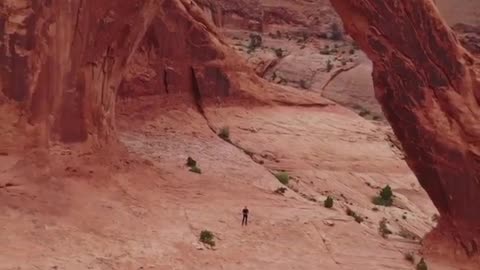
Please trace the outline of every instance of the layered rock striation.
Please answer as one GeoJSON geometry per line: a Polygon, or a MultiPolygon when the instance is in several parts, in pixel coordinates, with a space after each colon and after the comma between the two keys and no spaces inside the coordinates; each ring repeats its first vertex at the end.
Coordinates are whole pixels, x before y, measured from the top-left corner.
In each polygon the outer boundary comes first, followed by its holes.
{"type": "Polygon", "coordinates": [[[480,243],[480,213],[476,206],[480,205],[480,125],[478,121],[480,114],[480,86],[474,66],[477,60],[463,48],[453,32],[441,18],[432,0],[414,1],[371,1],[331,0],[332,4],[342,18],[346,29],[374,63],[373,76],[376,97],[381,104],[386,117],[391,124],[406,153],[408,163],[440,212],[441,218],[436,235],[453,239],[455,243],[459,244],[471,255],[479,253],[480,243]]]}
{"type": "Polygon", "coordinates": [[[115,105],[118,92],[124,97],[153,94],[174,94],[191,99],[231,96],[238,86],[236,72],[250,73],[218,38],[214,28],[203,16],[202,11],[195,2],[183,0],[151,0],[113,1],[109,0],[89,1],[84,0],[66,1],[61,0],[43,1],[8,1],[0,2],[0,106],[3,126],[1,131],[0,148],[8,150],[38,148],[46,149],[53,143],[87,143],[92,146],[102,146],[115,141],[115,105]]]}

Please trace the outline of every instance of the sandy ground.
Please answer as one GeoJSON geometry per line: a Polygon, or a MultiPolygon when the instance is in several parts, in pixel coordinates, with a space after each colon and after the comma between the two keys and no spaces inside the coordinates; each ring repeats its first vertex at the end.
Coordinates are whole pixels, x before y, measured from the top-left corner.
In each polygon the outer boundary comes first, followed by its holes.
{"type": "MultiPolygon", "coordinates": [[[[413,269],[413,265],[404,258],[405,253],[414,252],[418,261],[419,240],[406,239],[402,230],[421,237],[433,227],[431,217],[436,211],[402,160],[394,154],[385,139],[381,128],[338,106],[308,107],[286,106],[260,107],[247,109],[238,107],[207,108],[204,116],[184,105],[169,109],[163,109],[151,98],[130,103],[119,110],[119,136],[129,155],[110,167],[94,164],[77,166],[76,157],[65,157],[65,174],[33,181],[25,165],[13,156],[0,156],[0,184],[10,183],[14,185],[0,188],[0,269],[187,269],[315,269],[336,270],[413,269]],[[374,209],[371,198],[388,182],[396,195],[394,207],[374,209]],[[274,194],[274,190],[282,186],[271,173],[285,169],[291,176],[290,187],[284,195],[274,194]],[[208,249],[198,242],[200,231],[207,229],[216,234],[216,250],[208,249]],[[184,164],[188,156],[197,160],[203,174],[190,173],[184,164]],[[384,239],[378,233],[379,221],[385,217],[393,234],[384,239]],[[211,130],[229,126],[232,144],[222,140],[211,130]],[[241,227],[241,210],[246,205],[251,209],[250,224],[245,228],[241,227]],[[345,213],[347,206],[366,219],[360,225],[345,213]],[[328,194],[336,200],[333,209],[323,208],[323,200],[328,194]]],[[[432,269],[459,269],[433,259],[428,261],[432,269]]]]}

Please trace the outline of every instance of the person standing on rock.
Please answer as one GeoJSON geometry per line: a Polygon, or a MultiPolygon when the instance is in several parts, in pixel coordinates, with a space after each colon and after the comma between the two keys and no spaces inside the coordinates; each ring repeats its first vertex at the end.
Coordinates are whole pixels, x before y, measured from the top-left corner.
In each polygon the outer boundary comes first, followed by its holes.
{"type": "Polygon", "coordinates": [[[242,226],[247,226],[248,224],[248,217],[249,211],[246,205],[242,211],[243,215],[242,224],[242,226]]]}

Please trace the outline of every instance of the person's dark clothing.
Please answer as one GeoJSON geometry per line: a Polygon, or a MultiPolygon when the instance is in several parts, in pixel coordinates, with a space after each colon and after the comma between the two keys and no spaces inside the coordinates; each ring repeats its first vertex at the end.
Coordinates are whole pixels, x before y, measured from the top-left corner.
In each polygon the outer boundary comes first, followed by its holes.
{"type": "Polygon", "coordinates": [[[246,225],[244,226],[248,225],[248,216],[249,210],[246,208],[244,208],[242,212],[243,213],[242,226],[246,225]]]}

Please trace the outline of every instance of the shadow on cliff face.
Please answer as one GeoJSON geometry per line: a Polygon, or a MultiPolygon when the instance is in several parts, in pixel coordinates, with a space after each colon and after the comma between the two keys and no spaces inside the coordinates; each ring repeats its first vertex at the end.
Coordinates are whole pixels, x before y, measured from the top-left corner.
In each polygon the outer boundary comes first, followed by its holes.
{"type": "MultiPolygon", "coordinates": [[[[460,257],[465,254],[477,261],[480,257],[479,251],[480,241],[480,213],[473,205],[480,205],[479,158],[479,146],[477,142],[480,137],[480,130],[476,120],[479,114],[478,84],[475,66],[478,61],[462,47],[456,36],[439,14],[434,2],[429,0],[412,2],[365,1],[361,3],[357,1],[332,0],[333,5],[343,20],[348,31],[373,62],[373,76],[376,97],[382,105],[383,110],[405,151],[407,162],[441,214],[439,225],[430,237],[444,240],[443,245],[427,245],[426,250],[435,251],[446,256],[454,256],[452,250],[459,250],[460,257]]],[[[435,240],[436,244],[443,243],[435,240]]]]}

